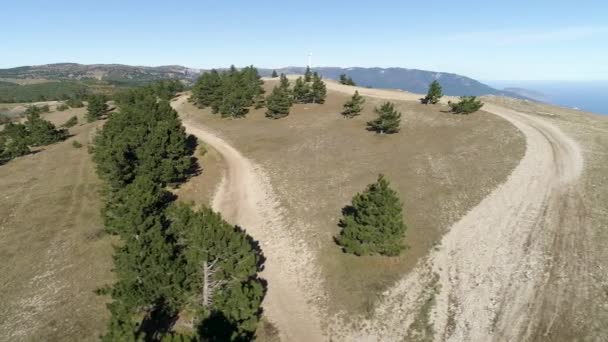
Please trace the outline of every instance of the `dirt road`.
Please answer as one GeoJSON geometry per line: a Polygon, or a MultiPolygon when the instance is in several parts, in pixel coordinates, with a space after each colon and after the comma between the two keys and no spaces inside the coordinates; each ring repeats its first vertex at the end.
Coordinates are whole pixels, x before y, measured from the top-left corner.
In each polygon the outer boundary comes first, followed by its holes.
{"type": "MultiPolygon", "coordinates": [[[[425,262],[386,292],[372,319],[365,321],[365,329],[344,334],[347,340],[399,340],[424,335],[438,341],[519,341],[539,339],[550,334],[553,322],[568,311],[568,299],[554,300],[578,291],[569,287],[578,285],[574,280],[585,266],[577,266],[566,260],[570,257],[584,252],[584,246],[571,237],[582,227],[585,217],[576,183],[583,169],[583,158],[578,145],[555,126],[539,118],[495,105],[486,104],[483,109],[506,119],[525,134],[527,142],[526,154],[506,182],[495,190],[451,228],[425,262]]],[[[421,97],[414,94],[383,90],[357,88],[362,95],[408,101],[421,97]]],[[[328,89],[352,93],[354,88],[328,83],[328,89]]]]}
{"type": "MultiPolygon", "coordinates": [[[[284,223],[281,213],[269,182],[262,169],[246,158],[224,140],[195,123],[186,119],[183,123],[187,131],[211,146],[221,154],[228,168],[213,199],[213,209],[220,212],[230,222],[244,228],[260,245],[266,259],[262,276],[268,283],[268,290],[263,305],[265,315],[278,329],[282,341],[320,341],[324,339],[321,330],[320,315],[310,303],[321,290],[313,288],[318,277],[313,269],[315,262],[305,243],[294,230],[284,223]]],[[[184,111],[183,105],[188,97],[182,96],[171,104],[179,113],[184,111]]]]}
{"type": "MultiPolygon", "coordinates": [[[[453,226],[426,260],[389,290],[384,293],[371,319],[363,319],[350,329],[338,317],[327,335],[337,340],[376,341],[414,340],[420,338],[441,341],[508,341],[540,340],[551,334],[554,322],[568,320],[569,298],[576,295],[578,286],[585,286],[578,276],[584,275],[584,262],[575,263],[568,260],[580,260],[585,241],[576,238],[578,229],[584,226],[585,216],[576,184],[583,169],[583,158],[578,145],[555,126],[543,119],[496,105],[486,104],[484,110],[504,118],[521,130],[527,141],[526,153],[506,182],[497,188],[453,226]]],[[[300,278],[298,274],[281,272],[293,263],[306,270],[312,267],[283,254],[297,241],[280,227],[280,215],[273,212],[274,201],[268,182],[259,169],[219,138],[186,121],[189,130],[220,151],[227,161],[229,170],[215,198],[214,207],[247,228],[254,238],[259,239],[266,254],[269,267],[265,274],[271,290],[265,305],[268,315],[281,330],[283,341],[323,339],[315,309],[307,305],[301,286],[293,286],[300,278]]],[[[415,101],[421,96],[405,92],[344,86],[328,81],[327,89],[352,94],[356,88],[364,96],[394,100],[415,101]]]]}

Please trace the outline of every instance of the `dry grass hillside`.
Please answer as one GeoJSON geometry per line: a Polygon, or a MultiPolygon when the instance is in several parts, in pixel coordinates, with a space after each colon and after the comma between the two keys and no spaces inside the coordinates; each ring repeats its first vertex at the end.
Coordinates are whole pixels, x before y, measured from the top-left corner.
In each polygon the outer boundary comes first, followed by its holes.
{"type": "MultiPolygon", "coordinates": [[[[315,250],[320,261],[330,311],[367,312],[381,292],[410,269],[436,244],[446,228],[474,206],[507,177],[524,153],[525,142],[520,132],[504,120],[483,111],[467,116],[446,113],[447,107],[422,105],[411,102],[396,102],[396,106],[403,114],[401,133],[388,136],[380,136],[365,130],[365,122],[374,116],[372,108],[382,100],[368,98],[365,111],[357,118],[345,119],[339,113],[348,96],[337,92],[329,91],[326,103],[322,105],[294,105],[289,116],[278,121],[265,118],[263,109],[253,111],[244,119],[224,119],[188,104],[183,111],[186,117],[197,121],[223,137],[246,156],[264,167],[287,215],[287,223],[305,232],[307,244],[315,250]],[[356,257],[342,253],[332,240],[339,230],[337,225],[343,207],[349,203],[352,196],[377,178],[378,173],[386,174],[403,201],[408,228],[406,241],[410,248],[399,258],[375,257],[356,257]]],[[[268,93],[277,81],[267,81],[265,86],[268,93]]]]}
{"type": "MultiPolygon", "coordinates": [[[[34,154],[18,158],[0,166],[0,248],[2,263],[0,270],[2,277],[0,292],[0,328],[2,341],[24,341],[95,340],[105,327],[105,321],[108,316],[103,298],[92,292],[99,286],[111,280],[111,257],[112,251],[110,238],[103,234],[99,212],[101,203],[98,192],[99,184],[87,147],[97,124],[80,124],[70,129],[72,136],[68,140],[37,149],[34,154]],[[78,141],[84,144],[82,148],[74,148],[71,141],[78,141]]],[[[74,114],[83,122],[84,108],[45,114],[45,118],[57,124],[61,124],[74,114]]]]}

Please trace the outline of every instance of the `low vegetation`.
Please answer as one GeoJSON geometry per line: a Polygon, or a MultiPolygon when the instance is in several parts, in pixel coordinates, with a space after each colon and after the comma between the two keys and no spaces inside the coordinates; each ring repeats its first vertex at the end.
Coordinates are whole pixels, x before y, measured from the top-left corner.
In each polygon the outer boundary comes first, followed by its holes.
{"type": "Polygon", "coordinates": [[[452,102],[448,102],[452,112],[456,114],[469,114],[477,111],[482,108],[483,104],[480,100],[477,100],[476,96],[461,96],[459,101],[455,103],[452,102]]]}
{"type": "Polygon", "coordinates": [[[61,103],[56,106],[56,110],[61,112],[62,111],[68,110],[70,108],[67,104],[63,103],[61,103]]]}
{"type": "Polygon", "coordinates": [[[378,108],[377,106],[374,110],[378,117],[377,119],[367,122],[368,130],[374,131],[380,134],[391,134],[399,132],[400,129],[401,113],[396,110],[393,103],[389,102],[385,102],[378,108]]]}
{"type": "Polygon", "coordinates": [[[83,147],[82,143],[78,142],[80,141],[75,140],[72,142],[72,146],[75,148],[81,148],[83,147]]]}
{"type": "Polygon", "coordinates": [[[95,139],[92,151],[98,174],[105,183],[105,207],[103,211],[106,230],[120,238],[120,243],[115,250],[114,260],[116,280],[112,286],[101,288],[98,293],[111,296],[112,301],[108,306],[111,315],[104,341],[137,341],[141,340],[186,341],[207,340],[218,341],[251,340],[261,314],[261,302],[266,291],[257,275],[262,264],[261,251],[248,235],[238,227],[232,226],[207,207],[195,212],[189,205],[174,202],[175,197],[164,187],[183,181],[196,170],[193,155],[196,146],[187,135],[176,112],[171,108],[168,101],[149,95],[141,98],[143,92],[124,97],[119,111],[111,116],[95,139]],[[191,317],[188,325],[195,327],[194,331],[179,332],[172,330],[177,317],[191,317]]]}
{"type": "Polygon", "coordinates": [[[80,108],[84,107],[84,103],[79,99],[75,98],[70,98],[66,100],[66,104],[71,108],[80,108]]]}
{"type": "Polygon", "coordinates": [[[369,185],[365,191],[353,197],[352,204],[343,209],[343,217],[340,221],[339,225],[342,229],[336,240],[346,253],[350,253],[361,256],[378,254],[389,256],[395,256],[405,249],[403,242],[406,227],[403,222],[402,205],[395,191],[390,188],[388,180],[383,175],[379,175],[377,182],[369,185]]]}

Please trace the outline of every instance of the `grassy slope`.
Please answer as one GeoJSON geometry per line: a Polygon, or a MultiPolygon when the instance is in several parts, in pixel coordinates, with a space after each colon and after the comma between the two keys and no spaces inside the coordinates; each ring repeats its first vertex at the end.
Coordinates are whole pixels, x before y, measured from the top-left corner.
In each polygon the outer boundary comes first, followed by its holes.
{"type": "MultiPolygon", "coordinates": [[[[371,308],[377,294],[415,265],[439,239],[446,228],[477,203],[498,184],[505,180],[523,154],[525,145],[522,135],[507,122],[495,116],[482,112],[468,116],[456,116],[442,112],[445,108],[431,107],[409,102],[397,103],[397,107],[403,114],[403,128],[400,134],[389,136],[379,136],[365,130],[365,122],[373,117],[372,108],[381,101],[369,99],[363,115],[351,120],[342,118],[338,113],[347,96],[331,92],[325,105],[295,105],[287,118],[276,120],[265,119],[263,109],[254,111],[245,119],[227,120],[213,115],[208,111],[190,107],[189,114],[213,130],[218,132],[246,156],[263,165],[270,175],[272,184],[288,214],[288,222],[308,232],[309,242],[317,250],[325,276],[325,283],[331,302],[329,306],[332,311],[342,309],[352,312],[364,312],[371,308]],[[360,258],[343,254],[333,243],[332,237],[337,234],[341,208],[348,203],[353,195],[375,179],[379,172],[385,173],[402,198],[408,226],[407,241],[411,248],[399,258],[370,257],[360,258]]],[[[268,92],[272,84],[266,84],[268,92]]]]}
{"type": "MultiPolygon", "coordinates": [[[[110,238],[103,234],[99,212],[101,204],[98,193],[99,183],[87,150],[88,141],[97,124],[86,124],[73,127],[70,132],[75,135],[66,141],[44,147],[33,154],[13,160],[0,167],[0,248],[2,282],[0,294],[0,322],[1,340],[44,340],[48,341],[71,340],[95,340],[104,328],[107,315],[103,298],[92,293],[96,288],[110,280],[111,256],[112,251],[110,238]],[[77,150],[72,145],[72,140],[78,140],[86,146],[77,150]]],[[[48,114],[44,116],[58,125],[76,113],[82,120],[85,109],[48,114]]]]}

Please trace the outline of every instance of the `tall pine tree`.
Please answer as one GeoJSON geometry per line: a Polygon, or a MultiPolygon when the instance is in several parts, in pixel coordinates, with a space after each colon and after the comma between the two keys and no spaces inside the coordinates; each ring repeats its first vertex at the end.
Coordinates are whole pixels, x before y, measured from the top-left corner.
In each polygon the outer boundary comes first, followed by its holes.
{"type": "Polygon", "coordinates": [[[395,191],[390,188],[389,183],[383,175],[379,175],[377,182],[369,185],[365,191],[353,197],[351,206],[347,207],[342,211],[344,215],[340,222],[342,230],[336,240],[346,253],[350,253],[358,255],[371,255],[378,254],[390,256],[395,256],[405,249],[403,241],[406,227],[403,222],[402,205],[395,191]]]}
{"type": "Polygon", "coordinates": [[[107,112],[108,108],[106,101],[107,100],[104,95],[94,95],[89,97],[86,117],[88,122],[92,122],[100,119],[107,112]]]}
{"type": "Polygon", "coordinates": [[[282,86],[278,86],[273,89],[271,94],[266,98],[266,105],[267,107],[266,116],[273,119],[278,119],[284,117],[288,115],[292,104],[292,100],[289,93],[286,92],[282,86]]]}
{"type": "Polygon", "coordinates": [[[302,77],[299,77],[295,82],[293,89],[293,98],[295,103],[307,103],[311,101],[311,88],[309,84],[304,81],[302,77]]]}
{"type": "Polygon", "coordinates": [[[308,67],[307,65],[304,75],[304,81],[307,82],[311,82],[312,80],[312,76],[313,76],[312,72],[309,65],[308,67]]]}
{"type": "Polygon", "coordinates": [[[317,103],[321,104],[325,102],[327,92],[325,83],[323,82],[321,77],[316,72],[313,74],[313,78],[311,87],[310,98],[312,103],[317,103]]]}

